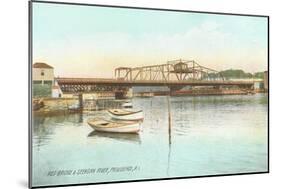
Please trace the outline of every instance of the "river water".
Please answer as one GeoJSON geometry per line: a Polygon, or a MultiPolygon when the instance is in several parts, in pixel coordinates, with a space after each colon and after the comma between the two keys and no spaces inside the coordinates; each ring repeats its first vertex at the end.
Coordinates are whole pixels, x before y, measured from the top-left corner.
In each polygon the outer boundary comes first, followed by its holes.
{"type": "Polygon", "coordinates": [[[259,172],[265,172],[268,168],[267,130],[268,114],[267,95],[262,94],[254,95],[213,96],[183,97],[170,97],[171,111],[171,136],[169,145],[168,122],[168,110],[167,97],[137,98],[132,99],[134,109],[142,109],[144,113],[144,121],[142,125],[142,130],[138,135],[130,134],[121,134],[99,133],[87,125],[87,119],[96,116],[107,116],[106,112],[92,112],[80,114],[72,114],[48,117],[34,117],[33,132],[33,186],[91,183],[128,180],[151,179],[173,177],[183,177],[224,174],[259,172]]]}

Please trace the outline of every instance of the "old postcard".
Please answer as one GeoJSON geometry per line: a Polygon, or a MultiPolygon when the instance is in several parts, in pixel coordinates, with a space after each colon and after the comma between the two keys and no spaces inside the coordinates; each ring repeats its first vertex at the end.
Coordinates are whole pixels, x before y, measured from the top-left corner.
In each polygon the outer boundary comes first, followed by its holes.
{"type": "Polygon", "coordinates": [[[102,183],[207,176],[260,173],[268,173],[268,20],[268,16],[242,15],[121,7],[94,5],[41,2],[30,2],[30,76],[31,88],[30,157],[30,187],[36,187],[102,183]]]}

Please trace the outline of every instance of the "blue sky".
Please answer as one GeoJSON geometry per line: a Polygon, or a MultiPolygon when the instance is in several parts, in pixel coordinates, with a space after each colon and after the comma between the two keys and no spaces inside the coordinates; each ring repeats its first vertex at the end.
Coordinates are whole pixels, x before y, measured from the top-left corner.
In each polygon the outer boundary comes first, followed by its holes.
{"type": "Polygon", "coordinates": [[[61,76],[112,77],[114,68],[121,66],[136,66],[161,64],[168,60],[179,59],[192,59],[205,66],[220,70],[232,68],[237,69],[243,69],[248,72],[263,71],[267,69],[267,19],[262,17],[252,17],[179,12],[144,10],[86,6],[80,6],[53,4],[33,3],[33,60],[46,62],[55,67],[55,74],[61,76]]]}

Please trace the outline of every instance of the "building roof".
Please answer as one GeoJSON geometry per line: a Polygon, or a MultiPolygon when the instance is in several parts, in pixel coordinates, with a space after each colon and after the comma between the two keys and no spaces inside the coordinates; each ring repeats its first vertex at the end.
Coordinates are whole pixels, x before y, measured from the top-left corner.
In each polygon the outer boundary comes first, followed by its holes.
{"type": "Polygon", "coordinates": [[[41,62],[37,62],[33,64],[33,68],[44,68],[53,69],[53,67],[45,63],[41,62]]]}

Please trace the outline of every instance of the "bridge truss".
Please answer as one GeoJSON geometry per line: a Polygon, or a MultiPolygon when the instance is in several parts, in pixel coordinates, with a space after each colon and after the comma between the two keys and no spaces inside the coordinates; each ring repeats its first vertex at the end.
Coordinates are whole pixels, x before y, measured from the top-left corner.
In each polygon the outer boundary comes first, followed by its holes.
{"type": "Polygon", "coordinates": [[[138,67],[133,68],[127,67],[120,67],[115,69],[115,75],[116,79],[120,80],[133,81],[184,81],[188,80],[197,81],[225,81],[224,77],[217,71],[200,65],[193,60],[181,60],[177,60],[169,61],[165,64],[148,66],[138,67]]]}
{"type": "Polygon", "coordinates": [[[211,86],[215,87],[226,86],[237,86],[241,88],[253,88],[253,82],[247,81],[236,81],[226,80],[220,72],[200,65],[196,62],[192,60],[183,60],[179,60],[169,61],[164,64],[131,68],[129,67],[120,67],[115,69],[115,79],[103,78],[55,78],[63,93],[80,93],[103,92],[125,93],[133,86],[168,86],[172,90],[179,90],[186,86],[211,86]]]}

